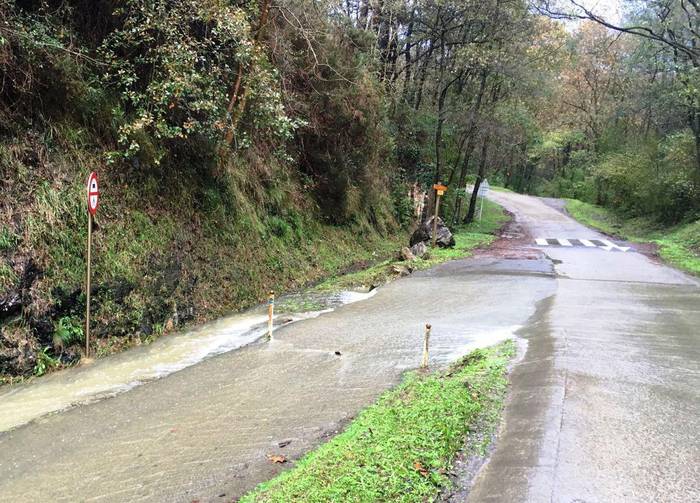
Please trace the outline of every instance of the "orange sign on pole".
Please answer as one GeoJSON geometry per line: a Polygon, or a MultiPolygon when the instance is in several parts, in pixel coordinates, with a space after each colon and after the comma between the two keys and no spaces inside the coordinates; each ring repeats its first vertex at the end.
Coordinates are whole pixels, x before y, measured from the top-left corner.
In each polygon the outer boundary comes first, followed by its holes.
{"type": "Polygon", "coordinates": [[[433,185],[433,189],[436,190],[438,195],[441,196],[447,191],[448,187],[438,183],[433,185]]]}

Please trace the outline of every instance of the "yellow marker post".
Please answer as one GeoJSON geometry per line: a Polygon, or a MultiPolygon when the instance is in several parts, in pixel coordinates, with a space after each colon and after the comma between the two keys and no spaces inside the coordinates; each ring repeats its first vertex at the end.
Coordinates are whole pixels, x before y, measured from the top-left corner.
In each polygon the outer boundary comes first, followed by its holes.
{"type": "Polygon", "coordinates": [[[439,183],[432,186],[436,191],[435,213],[433,222],[432,243],[433,249],[436,245],[437,221],[439,213],[439,209],[440,201],[441,197],[447,189],[447,187],[439,183]]]}
{"type": "Polygon", "coordinates": [[[423,352],[423,356],[421,366],[421,368],[427,368],[429,359],[429,342],[431,330],[431,325],[426,323],[425,330],[424,341],[423,352]]]}
{"type": "Polygon", "coordinates": [[[274,307],[274,291],[271,290],[269,293],[268,306],[268,340],[272,340],[273,323],[274,307]]]}

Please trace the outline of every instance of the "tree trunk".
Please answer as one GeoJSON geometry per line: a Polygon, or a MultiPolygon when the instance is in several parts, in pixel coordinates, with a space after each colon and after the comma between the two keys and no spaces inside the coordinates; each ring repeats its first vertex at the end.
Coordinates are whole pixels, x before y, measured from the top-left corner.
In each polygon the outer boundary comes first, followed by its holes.
{"type": "Polygon", "coordinates": [[[433,181],[436,184],[440,182],[441,172],[441,154],[442,132],[444,120],[444,107],[445,97],[447,93],[447,86],[441,91],[438,103],[438,118],[435,133],[435,167],[433,181]]]}
{"type": "Polygon", "coordinates": [[[412,75],[412,61],[411,52],[413,45],[411,42],[414,24],[415,8],[411,13],[410,21],[407,28],[406,37],[406,43],[404,51],[405,62],[404,73],[404,80],[402,92],[402,101],[406,102],[408,97],[408,90],[412,75]]]}
{"type": "MultiPolygon", "coordinates": [[[[466,174],[474,147],[474,135],[470,134],[466,150],[464,156],[458,185],[454,190],[460,190],[465,184],[466,174]]],[[[463,198],[459,197],[456,197],[453,212],[453,217],[452,221],[453,225],[459,221],[462,208],[462,202],[463,198]]]]}
{"type": "Polygon", "coordinates": [[[435,168],[434,172],[433,183],[436,184],[440,182],[441,170],[441,158],[442,130],[445,119],[444,114],[444,105],[448,89],[451,84],[443,83],[445,64],[445,33],[441,30],[440,39],[440,68],[437,85],[442,87],[439,93],[437,115],[437,122],[435,134],[435,168]]]}
{"type": "Polygon", "coordinates": [[[424,60],[419,68],[419,79],[417,87],[415,91],[414,110],[419,110],[422,99],[422,94],[427,74],[427,68],[434,49],[434,44],[432,38],[429,42],[429,45],[427,51],[424,56],[424,60]]]}
{"type": "Polygon", "coordinates": [[[484,136],[479,161],[479,167],[477,176],[473,191],[471,195],[469,209],[464,221],[467,224],[473,222],[479,188],[485,176],[486,164],[486,159],[488,148],[489,136],[488,134],[484,136]]]}
{"type": "MultiPolygon", "coordinates": [[[[464,160],[461,167],[458,185],[458,190],[465,185],[466,175],[472,152],[475,146],[474,141],[476,119],[480,109],[485,91],[488,72],[484,70],[481,74],[479,89],[475,102],[470,112],[467,128],[468,139],[467,148],[464,155],[464,160]]],[[[456,198],[453,211],[453,222],[459,221],[459,216],[461,212],[462,198],[456,198]]]]}
{"type": "Polygon", "coordinates": [[[700,180],[700,110],[694,110],[694,116],[691,121],[691,128],[694,134],[695,143],[696,165],[696,177],[699,182],[700,180]]]}
{"type": "MultiPolygon", "coordinates": [[[[229,124],[224,135],[225,145],[230,146],[233,140],[239,119],[245,110],[247,95],[247,88],[242,84],[244,71],[249,69],[243,65],[239,64],[236,80],[233,87],[227,109],[227,118],[229,124]]],[[[269,10],[269,0],[263,0],[261,7],[259,20],[253,40],[253,44],[257,45],[262,36],[267,21],[269,10]]]]}

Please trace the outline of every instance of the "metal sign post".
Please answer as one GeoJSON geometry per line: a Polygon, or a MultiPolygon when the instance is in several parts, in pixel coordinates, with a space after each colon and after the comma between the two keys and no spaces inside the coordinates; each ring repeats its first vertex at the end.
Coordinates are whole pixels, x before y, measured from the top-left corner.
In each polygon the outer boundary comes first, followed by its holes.
{"type": "Polygon", "coordinates": [[[483,208],[484,199],[488,193],[490,189],[490,184],[489,186],[488,180],[484,180],[479,187],[477,194],[481,200],[480,202],[479,219],[480,222],[482,218],[483,208]]]}
{"type": "Polygon", "coordinates": [[[441,197],[447,189],[447,187],[439,183],[433,185],[433,189],[436,190],[436,196],[435,211],[433,223],[432,242],[431,246],[434,248],[436,245],[437,225],[437,221],[439,213],[439,206],[441,197]]]}
{"type": "Polygon", "coordinates": [[[88,227],[87,250],[87,263],[86,286],[86,314],[85,337],[85,356],[89,358],[90,350],[90,311],[91,289],[91,251],[93,218],[96,213],[98,204],[99,196],[97,176],[96,172],[91,172],[89,176],[87,185],[88,207],[88,227]]]}

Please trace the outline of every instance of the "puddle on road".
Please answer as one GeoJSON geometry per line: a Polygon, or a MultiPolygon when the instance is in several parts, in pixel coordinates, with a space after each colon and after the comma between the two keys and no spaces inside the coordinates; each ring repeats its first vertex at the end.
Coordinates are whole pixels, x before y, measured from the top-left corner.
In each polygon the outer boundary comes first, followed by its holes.
{"type": "MultiPolygon", "coordinates": [[[[60,411],[78,405],[93,402],[128,390],[149,381],[160,378],[200,362],[206,358],[242,347],[255,341],[267,332],[267,305],[261,305],[242,313],[231,315],[190,330],[160,338],[148,346],[141,346],[97,361],[93,365],[66,369],[29,383],[0,390],[0,433],[20,426],[47,414],[60,411]]],[[[375,294],[374,290],[369,292],[348,291],[332,294],[310,293],[293,294],[282,296],[276,302],[275,329],[292,322],[315,317],[344,305],[368,299],[375,294]]]]}

